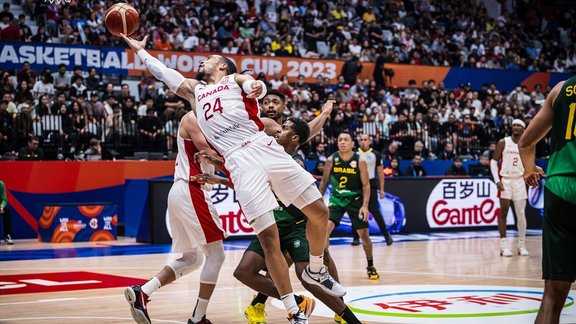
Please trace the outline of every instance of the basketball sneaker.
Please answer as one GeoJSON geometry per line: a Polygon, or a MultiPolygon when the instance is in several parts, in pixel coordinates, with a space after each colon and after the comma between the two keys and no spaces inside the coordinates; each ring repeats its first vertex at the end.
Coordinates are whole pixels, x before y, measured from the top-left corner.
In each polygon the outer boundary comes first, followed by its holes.
{"type": "Polygon", "coordinates": [[[6,236],[5,240],[7,245],[14,245],[14,242],[12,238],[11,239],[11,235],[6,235],[6,236]]]}
{"type": "Polygon", "coordinates": [[[502,238],[500,241],[500,255],[504,257],[512,257],[513,254],[508,245],[508,243],[506,238],[502,238]]]}
{"type": "Polygon", "coordinates": [[[206,319],[206,315],[204,315],[202,319],[198,322],[196,322],[196,323],[191,320],[193,319],[188,319],[188,320],[187,324],[212,324],[212,322],[210,320],[206,319]]]}
{"type": "Polygon", "coordinates": [[[315,307],[315,300],[312,298],[308,297],[304,295],[300,295],[300,296],[303,300],[302,301],[298,306],[301,312],[305,314],[306,317],[310,317],[310,316],[313,311],[315,307]]]}
{"type": "Polygon", "coordinates": [[[354,238],[351,244],[352,246],[356,246],[360,245],[360,243],[359,239],[354,238]]]}
{"type": "Polygon", "coordinates": [[[367,270],[367,274],[370,280],[375,280],[379,279],[379,275],[377,272],[376,268],[373,266],[369,266],[365,269],[367,270]]]}
{"type": "Polygon", "coordinates": [[[127,301],[129,302],[133,319],[139,324],[151,324],[150,318],[147,312],[147,303],[149,302],[149,298],[141,289],[141,285],[135,285],[125,289],[124,294],[127,301]]]}
{"type": "Polygon", "coordinates": [[[317,286],[321,288],[328,294],[337,297],[341,297],[346,294],[346,290],[337,282],[331,277],[326,266],[322,266],[319,272],[315,273],[310,270],[310,264],[304,270],[302,275],[302,279],[308,283],[317,286]]]}
{"type": "Polygon", "coordinates": [[[309,323],[307,318],[305,314],[301,311],[297,311],[296,313],[291,313],[291,311],[288,315],[288,319],[291,324],[307,324],[309,323]]]}
{"type": "Polygon", "coordinates": [[[387,233],[384,235],[387,246],[388,246],[392,245],[394,241],[393,240],[393,239],[389,233],[387,233]]]}
{"type": "Polygon", "coordinates": [[[525,242],[523,241],[519,241],[518,248],[518,254],[521,256],[529,256],[529,253],[527,249],[526,250],[525,242]]]}
{"type": "Polygon", "coordinates": [[[339,324],[347,324],[345,320],[341,318],[338,314],[335,314],[333,319],[335,320],[333,321],[339,324]]]}
{"type": "Polygon", "coordinates": [[[249,305],[245,311],[245,316],[248,320],[248,324],[266,324],[266,319],[265,304],[259,303],[255,304],[257,305],[249,305]]]}

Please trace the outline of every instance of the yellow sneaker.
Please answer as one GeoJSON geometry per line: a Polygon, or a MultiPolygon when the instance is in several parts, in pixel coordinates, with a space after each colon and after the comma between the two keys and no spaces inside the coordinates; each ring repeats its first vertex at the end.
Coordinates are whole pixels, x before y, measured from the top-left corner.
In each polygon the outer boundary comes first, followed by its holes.
{"type": "Polygon", "coordinates": [[[301,312],[305,314],[307,318],[309,318],[315,307],[315,299],[302,295],[299,296],[304,300],[298,305],[298,306],[301,312]]]}
{"type": "Polygon", "coordinates": [[[256,305],[249,305],[245,311],[245,316],[248,320],[248,324],[266,324],[266,318],[265,305],[261,303],[257,303],[256,305]]]}
{"type": "Polygon", "coordinates": [[[370,280],[375,280],[379,279],[379,274],[377,272],[376,268],[373,266],[369,266],[365,269],[367,269],[367,274],[370,280]]]}
{"type": "Polygon", "coordinates": [[[334,322],[338,323],[339,324],[347,324],[345,320],[342,319],[339,315],[335,314],[334,317],[334,322]]]}

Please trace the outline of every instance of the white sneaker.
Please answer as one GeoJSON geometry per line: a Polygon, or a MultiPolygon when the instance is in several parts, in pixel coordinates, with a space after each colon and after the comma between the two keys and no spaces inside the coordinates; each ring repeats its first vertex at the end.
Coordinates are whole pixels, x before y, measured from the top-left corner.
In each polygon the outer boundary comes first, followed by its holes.
{"type": "Polygon", "coordinates": [[[5,240],[7,245],[14,245],[14,242],[12,238],[11,239],[11,235],[6,235],[6,239],[5,240]]]}
{"type": "Polygon", "coordinates": [[[512,257],[513,254],[508,245],[506,238],[504,238],[500,240],[500,255],[504,257],[512,257]]]}
{"type": "Polygon", "coordinates": [[[302,274],[302,279],[308,283],[317,286],[321,288],[328,294],[332,296],[338,297],[342,297],[346,294],[346,290],[337,282],[331,277],[326,266],[322,266],[321,270],[317,273],[310,271],[310,264],[304,270],[302,274]]]}
{"type": "Polygon", "coordinates": [[[521,256],[529,256],[529,252],[528,251],[526,248],[525,243],[524,241],[520,241],[518,245],[518,254],[521,256]]]}
{"type": "Polygon", "coordinates": [[[299,311],[295,313],[289,313],[289,315],[288,319],[291,324],[307,324],[309,323],[307,318],[305,314],[303,312],[299,311]]]}

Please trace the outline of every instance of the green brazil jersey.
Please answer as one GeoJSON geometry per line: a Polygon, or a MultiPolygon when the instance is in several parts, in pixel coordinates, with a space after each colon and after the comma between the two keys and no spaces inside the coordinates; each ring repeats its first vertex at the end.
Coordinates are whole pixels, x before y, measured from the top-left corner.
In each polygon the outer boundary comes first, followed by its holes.
{"type": "Polygon", "coordinates": [[[565,82],[553,105],[554,114],[551,132],[551,152],[546,174],[550,177],[561,175],[566,176],[576,176],[576,77],[572,77],[565,82]]]}
{"type": "Polygon", "coordinates": [[[343,207],[353,200],[357,200],[362,194],[362,185],[359,166],[359,161],[360,157],[358,153],[354,153],[351,159],[347,161],[342,160],[338,152],[332,154],[332,168],[330,174],[330,181],[332,188],[330,203],[343,207]]]}
{"type": "MultiPolygon", "coordinates": [[[[306,217],[299,209],[292,205],[287,207],[278,199],[279,207],[274,210],[274,215],[279,231],[281,231],[295,224],[299,224],[306,221],[306,217]]],[[[290,156],[295,160],[304,162],[303,158],[297,153],[294,153],[290,156]]]]}

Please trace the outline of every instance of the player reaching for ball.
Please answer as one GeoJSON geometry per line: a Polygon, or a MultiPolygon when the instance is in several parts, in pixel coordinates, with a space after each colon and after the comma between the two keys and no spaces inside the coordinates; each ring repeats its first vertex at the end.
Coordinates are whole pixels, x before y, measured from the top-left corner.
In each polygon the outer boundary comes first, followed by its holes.
{"type": "Polygon", "coordinates": [[[225,166],[228,170],[238,198],[246,218],[258,237],[266,255],[266,265],[288,313],[288,317],[291,323],[308,323],[306,315],[299,310],[293,294],[286,261],[280,249],[280,240],[273,212],[278,205],[272,189],[286,206],[292,204],[307,216],[306,236],[310,244],[310,265],[304,269],[302,277],[306,282],[318,286],[331,295],[341,297],[346,293],[343,287],[332,278],[323,264],[323,251],[327,236],[328,210],[319,191],[314,184],[314,178],[297,164],[271,136],[265,132],[266,128],[263,120],[259,119],[259,109],[257,100],[266,94],[266,88],[263,82],[254,80],[251,76],[236,73],[236,67],[232,61],[220,55],[211,55],[200,64],[196,79],[187,79],[175,70],[167,67],[144,50],[147,36],[141,42],[122,35],[124,39],[156,78],[166,83],[169,88],[181,97],[194,102],[200,128],[207,140],[225,159],[225,166]]]}

